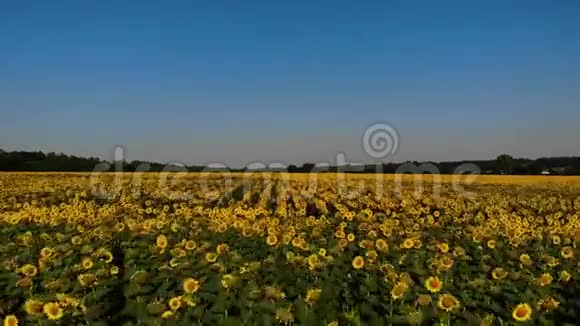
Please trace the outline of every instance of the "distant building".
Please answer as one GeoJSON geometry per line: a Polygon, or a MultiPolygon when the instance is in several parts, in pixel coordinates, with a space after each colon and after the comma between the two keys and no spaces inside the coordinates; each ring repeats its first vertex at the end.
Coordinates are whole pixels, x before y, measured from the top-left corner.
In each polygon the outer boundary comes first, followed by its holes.
{"type": "Polygon", "coordinates": [[[550,171],[546,170],[542,170],[544,171],[541,171],[541,175],[550,175],[551,174],[550,171]]]}

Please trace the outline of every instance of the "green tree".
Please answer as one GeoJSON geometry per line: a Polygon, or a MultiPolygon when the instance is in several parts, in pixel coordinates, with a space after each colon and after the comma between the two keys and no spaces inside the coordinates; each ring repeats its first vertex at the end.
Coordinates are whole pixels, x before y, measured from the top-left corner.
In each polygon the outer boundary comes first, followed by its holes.
{"type": "Polygon", "coordinates": [[[514,160],[513,157],[507,154],[500,154],[496,159],[496,163],[498,167],[501,172],[506,174],[510,174],[512,173],[514,160]]]}

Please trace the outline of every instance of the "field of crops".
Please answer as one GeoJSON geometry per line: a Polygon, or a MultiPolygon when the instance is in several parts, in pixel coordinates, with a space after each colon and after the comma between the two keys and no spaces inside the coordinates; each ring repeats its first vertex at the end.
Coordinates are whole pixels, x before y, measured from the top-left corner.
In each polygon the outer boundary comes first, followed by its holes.
{"type": "Polygon", "coordinates": [[[441,179],[425,176],[420,184],[410,175],[402,177],[349,174],[338,177],[334,174],[291,175],[271,174],[175,174],[168,177],[158,174],[67,174],[0,173],[0,316],[6,325],[331,325],[437,324],[442,325],[507,325],[525,323],[544,325],[577,324],[579,263],[576,240],[580,240],[580,178],[481,176],[467,183],[448,176],[441,179]]]}

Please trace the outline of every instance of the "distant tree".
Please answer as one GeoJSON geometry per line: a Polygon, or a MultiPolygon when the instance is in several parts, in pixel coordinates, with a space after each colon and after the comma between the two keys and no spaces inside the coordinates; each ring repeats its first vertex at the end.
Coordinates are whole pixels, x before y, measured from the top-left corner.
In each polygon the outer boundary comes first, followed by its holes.
{"type": "MultiPolygon", "coordinates": [[[[474,161],[454,161],[435,163],[441,174],[453,173],[461,164],[466,163],[474,164],[481,169],[483,173],[502,172],[509,174],[539,174],[545,170],[556,172],[557,174],[580,175],[580,157],[546,157],[533,160],[522,158],[515,159],[505,153],[495,159],[474,161]]],[[[101,163],[109,163],[111,171],[115,171],[115,162],[105,161],[95,157],[86,158],[52,152],[45,153],[38,151],[33,152],[19,151],[7,151],[0,149],[0,171],[83,171],[88,172],[92,171],[101,163]]],[[[327,165],[318,165],[311,163],[305,163],[300,166],[290,165],[287,171],[294,172],[334,172],[341,171],[346,172],[389,173],[396,173],[403,163],[382,163],[382,169],[377,169],[376,165],[348,165],[340,167],[327,165]]],[[[147,166],[146,171],[153,172],[160,172],[168,165],[154,162],[136,161],[129,162],[120,161],[123,171],[128,172],[135,171],[142,163],[147,166]]],[[[187,169],[192,172],[205,172],[206,166],[188,166],[187,169]]],[[[231,169],[225,168],[221,171],[238,172],[243,172],[245,169],[231,169]]],[[[419,167],[423,162],[414,161],[409,163],[419,167]]]]}
{"type": "Polygon", "coordinates": [[[304,163],[302,166],[301,170],[303,170],[300,172],[307,172],[305,173],[311,172],[315,165],[314,163],[304,163]]]}
{"type": "Polygon", "coordinates": [[[514,160],[513,157],[507,154],[502,154],[497,157],[496,162],[497,165],[500,171],[506,174],[511,174],[513,169],[513,164],[514,160]]]}

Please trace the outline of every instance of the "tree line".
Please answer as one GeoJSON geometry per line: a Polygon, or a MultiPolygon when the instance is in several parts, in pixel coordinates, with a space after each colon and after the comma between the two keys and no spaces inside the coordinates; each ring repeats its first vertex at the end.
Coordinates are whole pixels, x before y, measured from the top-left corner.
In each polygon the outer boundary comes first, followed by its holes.
{"type": "MultiPolygon", "coordinates": [[[[441,174],[451,174],[457,172],[457,168],[465,164],[471,164],[478,167],[481,174],[502,174],[525,175],[550,174],[561,175],[580,175],[580,157],[548,157],[536,159],[516,158],[506,154],[501,154],[496,159],[472,161],[422,162],[385,163],[378,166],[376,164],[320,167],[313,163],[305,163],[301,165],[290,165],[282,171],[293,173],[305,173],[313,171],[326,172],[334,172],[339,171],[355,173],[393,173],[400,172],[403,164],[419,166],[427,162],[441,174]]],[[[114,162],[102,160],[96,157],[81,157],[59,153],[44,153],[40,151],[5,151],[0,149],[0,171],[85,172],[95,171],[95,167],[99,166],[99,171],[119,171],[132,172],[146,167],[146,171],[157,172],[170,170],[175,171],[201,172],[207,169],[203,166],[172,166],[155,162],[135,161],[114,162]]],[[[242,172],[246,169],[228,169],[232,172],[242,172]]],[[[420,171],[416,173],[429,173],[429,171],[420,171]]],[[[276,169],[261,169],[271,171],[276,171],[276,169]]]]}

